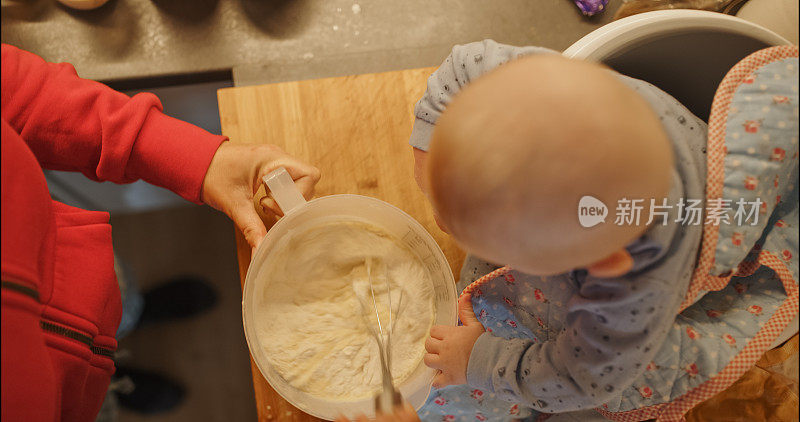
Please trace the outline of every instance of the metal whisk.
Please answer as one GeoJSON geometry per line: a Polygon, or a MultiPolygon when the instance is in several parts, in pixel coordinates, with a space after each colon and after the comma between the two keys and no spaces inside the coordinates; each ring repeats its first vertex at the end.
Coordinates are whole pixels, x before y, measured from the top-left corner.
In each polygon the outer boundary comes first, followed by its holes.
{"type": "MultiPolygon", "coordinates": [[[[378,308],[372,277],[373,258],[367,257],[365,263],[373,307],[377,321],[377,332],[374,325],[368,319],[368,310],[361,297],[357,294],[362,311],[362,316],[365,320],[368,330],[376,340],[379,350],[382,374],[382,390],[375,398],[375,412],[391,413],[395,407],[401,404],[403,398],[393,385],[391,373],[391,354],[390,350],[391,336],[394,326],[392,315],[392,301],[389,280],[386,276],[385,263],[381,263],[389,309],[388,324],[384,328],[378,308]]],[[[398,304],[402,303],[402,290],[398,304]]]]}

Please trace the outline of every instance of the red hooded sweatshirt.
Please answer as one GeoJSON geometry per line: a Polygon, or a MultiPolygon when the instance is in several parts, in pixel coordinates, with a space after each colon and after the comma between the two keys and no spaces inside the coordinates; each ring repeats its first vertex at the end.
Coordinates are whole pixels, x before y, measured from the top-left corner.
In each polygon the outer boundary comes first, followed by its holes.
{"type": "Polygon", "coordinates": [[[42,168],[81,172],[93,180],[127,183],[140,179],[170,189],[188,200],[199,203],[203,179],[217,147],[226,139],[162,114],[160,101],[152,94],[139,94],[131,98],[96,82],[79,78],[71,64],[49,64],[37,56],[4,44],[2,48],[2,363],[2,421],[94,421],[114,370],[115,333],[121,316],[121,299],[114,271],[109,215],[104,212],[85,211],[51,200],[42,168]]]}

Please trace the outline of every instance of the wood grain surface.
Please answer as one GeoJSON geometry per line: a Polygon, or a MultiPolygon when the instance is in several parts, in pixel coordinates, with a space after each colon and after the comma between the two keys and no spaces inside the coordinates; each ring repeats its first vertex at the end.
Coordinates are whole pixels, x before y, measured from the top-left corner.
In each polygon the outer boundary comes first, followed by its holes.
{"type": "MultiPolygon", "coordinates": [[[[413,121],[413,107],[425,90],[427,78],[434,68],[423,68],[390,72],[247,87],[227,88],[218,91],[222,131],[233,142],[266,143],[277,145],[291,155],[317,166],[322,171],[322,178],[316,188],[317,196],[345,193],[359,194],[378,198],[399,207],[420,222],[433,236],[444,252],[456,277],[464,256],[451,238],[436,226],[430,206],[414,181],[412,149],[408,144],[413,121]]],[[[318,421],[285,402],[266,382],[251,359],[255,394],[259,421],[318,421]]],[[[236,240],[241,282],[243,283],[249,264],[251,252],[242,235],[236,232],[236,240]]],[[[275,221],[273,216],[262,215],[268,227],[275,221]]],[[[257,197],[263,195],[263,187],[257,197]]]]}

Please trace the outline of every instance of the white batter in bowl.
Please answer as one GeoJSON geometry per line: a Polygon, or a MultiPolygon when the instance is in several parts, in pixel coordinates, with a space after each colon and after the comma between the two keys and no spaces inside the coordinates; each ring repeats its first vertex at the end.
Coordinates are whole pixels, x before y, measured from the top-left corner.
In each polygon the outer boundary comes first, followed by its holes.
{"type": "Polygon", "coordinates": [[[348,401],[374,397],[380,388],[381,376],[378,346],[365,324],[377,324],[374,312],[368,313],[365,320],[359,297],[369,306],[368,311],[373,311],[367,276],[367,258],[371,261],[373,284],[383,324],[389,320],[386,287],[388,282],[392,299],[391,371],[396,386],[406,380],[417,367],[425,354],[424,343],[434,318],[433,288],[428,272],[421,261],[397,239],[377,226],[361,222],[334,221],[299,230],[282,241],[265,267],[268,286],[256,301],[256,332],[268,359],[279,375],[295,388],[321,398],[348,401]]]}

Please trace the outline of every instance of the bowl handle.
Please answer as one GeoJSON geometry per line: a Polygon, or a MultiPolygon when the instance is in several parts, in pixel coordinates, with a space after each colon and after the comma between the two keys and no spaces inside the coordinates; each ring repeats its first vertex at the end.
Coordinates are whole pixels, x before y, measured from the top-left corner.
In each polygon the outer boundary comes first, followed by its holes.
{"type": "Polygon", "coordinates": [[[261,178],[271,194],[272,198],[276,201],[282,212],[286,215],[306,203],[306,201],[294,183],[292,178],[284,167],[280,167],[261,178]]]}

